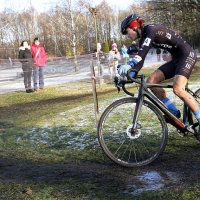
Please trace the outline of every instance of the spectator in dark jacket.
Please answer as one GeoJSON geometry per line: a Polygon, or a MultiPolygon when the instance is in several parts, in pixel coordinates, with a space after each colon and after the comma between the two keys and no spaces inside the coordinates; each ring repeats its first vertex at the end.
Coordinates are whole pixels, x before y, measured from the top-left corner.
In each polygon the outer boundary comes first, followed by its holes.
{"type": "Polygon", "coordinates": [[[29,44],[28,45],[28,41],[24,40],[24,42],[23,40],[19,49],[19,57],[20,61],[22,64],[23,73],[24,79],[24,83],[27,94],[28,93],[35,92],[32,89],[31,84],[32,72],[32,68],[33,62],[32,55],[29,44]]]}

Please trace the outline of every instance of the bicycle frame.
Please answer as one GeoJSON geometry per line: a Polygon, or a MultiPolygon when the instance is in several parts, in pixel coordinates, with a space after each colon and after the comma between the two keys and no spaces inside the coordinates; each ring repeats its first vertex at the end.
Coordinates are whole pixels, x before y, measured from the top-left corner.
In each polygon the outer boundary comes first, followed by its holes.
{"type": "MultiPolygon", "coordinates": [[[[174,123],[173,124],[179,131],[184,133],[188,131],[192,133],[194,133],[194,130],[189,126],[192,122],[192,114],[186,104],[184,104],[183,111],[183,122],[170,112],[162,102],[153,94],[149,91],[148,92],[148,88],[152,87],[169,88],[173,88],[173,86],[172,85],[156,84],[152,84],[146,83],[144,75],[138,75],[139,78],[141,78],[141,81],[136,80],[138,79],[132,79],[141,86],[139,88],[138,98],[137,96],[138,101],[137,101],[135,110],[133,118],[133,131],[136,130],[137,123],[139,114],[145,97],[147,97],[149,101],[156,105],[159,109],[159,110],[163,112],[166,117],[172,120],[173,120],[174,123]]],[[[186,86],[187,91],[188,91],[193,94],[193,92],[187,87],[186,86]]]]}

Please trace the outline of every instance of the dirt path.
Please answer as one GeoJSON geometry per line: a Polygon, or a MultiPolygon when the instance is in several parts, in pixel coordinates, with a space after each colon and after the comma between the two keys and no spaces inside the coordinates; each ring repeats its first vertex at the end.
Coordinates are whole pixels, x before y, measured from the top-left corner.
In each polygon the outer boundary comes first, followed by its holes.
{"type": "MultiPolygon", "coordinates": [[[[52,186],[70,180],[74,184],[73,188],[77,184],[87,183],[93,185],[93,191],[90,191],[92,196],[97,190],[103,192],[124,194],[123,193],[129,194],[134,196],[144,192],[153,191],[160,189],[168,188],[169,189],[174,187],[179,188],[186,187],[192,183],[199,183],[200,174],[199,169],[200,158],[199,157],[199,144],[195,142],[193,146],[189,146],[184,142],[181,154],[177,153],[170,153],[166,150],[163,155],[158,158],[155,162],[148,166],[137,168],[127,169],[116,165],[106,158],[104,163],[80,161],[78,163],[34,163],[30,161],[11,158],[0,160],[0,165],[1,183],[7,184],[11,183],[20,184],[34,184],[35,185],[33,189],[38,190],[38,187],[44,187],[44,185],[52,186]]],[[[69,193],[75,191],[68,190],[69,193]]]]}

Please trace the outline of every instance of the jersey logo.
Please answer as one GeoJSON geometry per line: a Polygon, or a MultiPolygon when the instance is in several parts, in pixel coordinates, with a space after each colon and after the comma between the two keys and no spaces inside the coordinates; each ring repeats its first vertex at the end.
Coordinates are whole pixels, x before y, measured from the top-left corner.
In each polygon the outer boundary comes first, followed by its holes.
{"type": "Polygon", "coordinates": [[[150,38],[146,38],[143,44],[143,46],[149,46],[151,41],[151,39],[150,38]]]}
{"type": "Polygon", "coordinates": [[[168,39],[171,39],[171,34],[169,33],[167,33],[166,36],[168,39]]]}
{"type": "Polygon", "coordinates": [[[158,31],[156,34],[161,36],[165,33],[163,31],[158,31]]]}
{"type": "Polygon", "coordinates": [[[190,52],[189,56],[187,57],[186,62],[185,68],[190,69],[193,65],[195,62],[195,58],[194,60],[195,54],[194,52],[190,52]]]}
{"type": "Polygon", "coordinates": [[[185,67],[188,69],[190,69],[191,68],[191,64],[187,63],[186,63],[185,67]]]}
{"type": "Polygon", "coordinates": [[[172,46],[167,44],[158,44],[154,42],[152,43],[158,47],[164,47],[162,48],[172,49],[172,46]]]}
{"type": "Polygon", "coordinates": [[[134,57],[134,58],[137,62],[138,63],[143,59],[139,56],[137,55],[135,56],[134,57]]]}
{"type": "Polygon", "coordinates": [[[194,54],[195,56],[194,52],[190,52],[189,56],[193,58],[194,58],[194,54]]]}

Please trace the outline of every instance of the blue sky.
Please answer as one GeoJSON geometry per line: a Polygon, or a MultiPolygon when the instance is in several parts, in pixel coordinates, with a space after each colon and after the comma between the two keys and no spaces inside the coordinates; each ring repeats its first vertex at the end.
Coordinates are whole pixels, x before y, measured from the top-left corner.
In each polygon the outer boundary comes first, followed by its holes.
{"type": "MultiPolygon", "coordinates": [[[[1,10],[3,10],[5,8],[10,8],[14,10],[23,10],[30,6],[31,3],[39,12],[46,10],[45,9],[50,7],[51,5],[55,5],[61,1],[59,0],[0,0],[1,2],[1,10]]],[[[109,5],[115,8],[125,9],[135,1],[133,0],[106,0],[109,5]]],[[[93,1],[93,4],[94,6],[100,3],[101,1],[102,0],[92,0],[91,2],[93,1]]]]}

